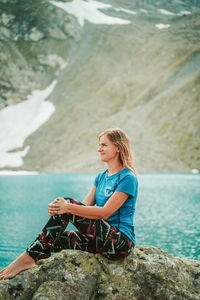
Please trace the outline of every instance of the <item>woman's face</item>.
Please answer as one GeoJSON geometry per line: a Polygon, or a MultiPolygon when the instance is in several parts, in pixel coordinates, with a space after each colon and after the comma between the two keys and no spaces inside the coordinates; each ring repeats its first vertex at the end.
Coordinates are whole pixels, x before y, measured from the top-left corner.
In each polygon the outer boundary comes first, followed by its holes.
{"type": "Polygon", "coordinates": [[[116,158],[118,159],[119,154],[119,150],[109,139],[106,135],[104,135],[100,137],[99,144],[98,152],[100,153],[101,161],[106,162],[108,162],[116,159],[116,158]]]}

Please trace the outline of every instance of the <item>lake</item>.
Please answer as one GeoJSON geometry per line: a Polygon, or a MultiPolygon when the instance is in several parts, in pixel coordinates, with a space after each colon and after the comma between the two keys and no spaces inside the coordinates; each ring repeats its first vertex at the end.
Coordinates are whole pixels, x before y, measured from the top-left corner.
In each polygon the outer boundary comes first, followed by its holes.
{"type": "MultiPolygon", "coordinates": [[[[142,174],[138,176],[139,184],[139,191],[136,208],[135,221],[136,245],[150,245],[162,248],[162,249],[175,256],[193,259],[200,259],[200,235],[199,230],[200,226],[199,222],[200,218],[200,174],[177,173],[173,174],[142,174]]],[[[38,174],[40,175],[0,176],[0,268],[4,267],[19,255],[36,237],[48,219],[47,205],[58,196],[66,197],[68,196],[81,201],[90,189],[95,177],[95,174],[38,174]]]]}

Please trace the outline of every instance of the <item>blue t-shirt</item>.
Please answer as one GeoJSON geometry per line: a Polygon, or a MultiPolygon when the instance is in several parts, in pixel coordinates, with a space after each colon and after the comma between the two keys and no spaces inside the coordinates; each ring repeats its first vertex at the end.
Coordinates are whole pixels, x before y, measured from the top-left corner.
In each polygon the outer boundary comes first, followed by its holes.
{"type": "Polygon", "coordinates": [[[127,236],[128,236],[131,241],[135,244],[134,222],[134,215],[137,196],[138,190],[138,181],[132,170],[126,168],[111,176],[107,176],[108,170],[105,171],[98,174],[95,179],[94,184],[97,188],[95,196],[96,202],[96,206],[103,207],[105,204],[115,191],[120,191],[128,194],[129,195],[127,199],[119,209],[112,215],[106,220],[111,225],[116,227],[127,236]]]}

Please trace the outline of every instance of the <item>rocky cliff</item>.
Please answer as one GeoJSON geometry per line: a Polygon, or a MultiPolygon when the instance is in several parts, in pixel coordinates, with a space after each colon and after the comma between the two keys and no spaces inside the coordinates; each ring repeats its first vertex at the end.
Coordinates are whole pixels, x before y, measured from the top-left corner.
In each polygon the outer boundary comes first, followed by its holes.
{"type": "Polygon", "coordinates": [[[162,250],[151,246],[136,246],[133,253],[124,260],[115,261],[111,261],[98,254],[90,254],[85,252],[69,250],[64,250],[48,259],[39,261],[35,268],[26,271],[10,280],[5,280],[0,282],[0,300],[12,299],[29,300],[55,300],[53,299],[65,300],[69,299],[80,300],[92,299],[97,300],[158,300],[199,300],[200,296],[200,262],[186,259],[175,258],[162,250]]]}
{"type": "Polygon", "coordinates": [[[43,88],[55,78],[59,71],[66,64],[65,59],[73,41],[77,39],[79,35],[78,31],[79,27],[74,18],[59,10],[55,13],[54,6],[47,1],[34,0],[34,2],[30,1],[12,0],[2,0],[0,7],[0,73],[0,109],[11,104],[15,104],[26,99],[27,95],[33,90],[43,88]],[[65,49],[64,53],[62,49],[65,49]]]}
{"type": "Polygon", "coordinates": [[[97,134],[108,127],[121,127],[127,131],[134,146],[138,172],[189,171],[200,168],[199,146],[200,142],[199,112],[200,76],[199,18],[200,12],[198,1],[104,1],[52,1],[2,0],[0,8],[0,61],[0,84],[1,88],[0,103],[1,108],[25,100],[32,90],[45,88],[53,79],[57,79],[58,83],[49,98],[57,108],[50,120],[26,140],[24,146],[30,145],[30,149],[24,160],[24,164],[21,169],[49,172],[96,172],[98,166],[96,151],[98,143],[97,134]],[[68,10],[64,9],[68,3],[68,10]]]}

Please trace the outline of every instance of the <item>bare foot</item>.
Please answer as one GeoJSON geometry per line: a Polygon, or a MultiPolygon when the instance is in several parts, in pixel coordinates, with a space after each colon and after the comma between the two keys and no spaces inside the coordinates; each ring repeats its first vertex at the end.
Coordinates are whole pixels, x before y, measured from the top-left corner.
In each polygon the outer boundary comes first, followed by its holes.
{"type": "Polygon", "coordinates": [[[3,269],[0,271],[0,274],[4,272],[7,267],[3,269]]]}
{"type": "Polygon", "coordinates": [[[25,252],[24,252],[14,261],[7,267],[0,272],[0,280],[3,279],[7,279],[15,277],[15,276],[21,272],[30,268],[33,268],[35,265],[35,263],[33,259],[25,252]]]}

